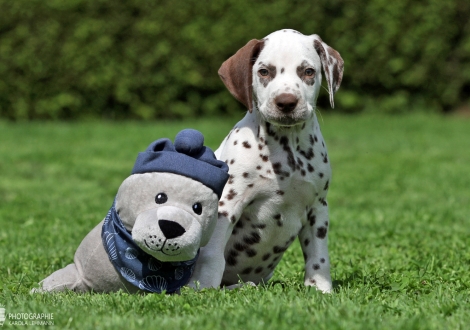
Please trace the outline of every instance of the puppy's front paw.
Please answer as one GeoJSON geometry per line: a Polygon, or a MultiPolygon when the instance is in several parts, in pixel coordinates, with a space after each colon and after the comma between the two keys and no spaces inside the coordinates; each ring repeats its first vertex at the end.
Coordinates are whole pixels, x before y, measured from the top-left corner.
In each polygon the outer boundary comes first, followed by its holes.
{"type": "Polygon", "coordinates": [[[308,286],[313,286],[323,293],[332,293],[332,284],[331,279],[327,279],[322,276],[314,276],[314,278],[305,280],[305,285],[308,286]]]}

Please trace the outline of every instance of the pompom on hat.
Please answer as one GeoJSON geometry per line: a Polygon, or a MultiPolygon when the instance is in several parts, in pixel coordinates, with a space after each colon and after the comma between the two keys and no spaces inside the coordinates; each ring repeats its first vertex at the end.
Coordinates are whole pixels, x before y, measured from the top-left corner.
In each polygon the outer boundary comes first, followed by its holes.
{"type": "Polygon", "coordinates": [[[167,172],[185,176],[200,182],[214,191],[220,199],[223,189],[229,177],[228,170],[228,165],[224,162],[217,160],[212,150],[204,145],[204,137],[199,131],[192,129],[186,129],[181,131],[176,135],[174,144],[167,138],[160,139],[150,144],[146,151],[139,153],[131,174],[138,174],[150,172],[167,172]]]}

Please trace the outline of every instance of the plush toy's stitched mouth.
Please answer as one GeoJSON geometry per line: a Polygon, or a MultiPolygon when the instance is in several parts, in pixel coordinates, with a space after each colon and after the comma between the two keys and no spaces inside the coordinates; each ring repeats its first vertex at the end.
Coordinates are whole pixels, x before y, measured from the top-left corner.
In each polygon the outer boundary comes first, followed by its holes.
{"type": "Polygon", "coordinates": [[[158,252],[160,252],[166,255],[171,256],[175,256],[181,254],[181,252],[174,254],[169,254],[164,252],[163,249],[158,252]]]}
{"type": "Polygon", "coordinates": [[[145,238],[144,241],[144,243],[147,247],[150,250],[154,252],[161,252],[163,254],[170,256],[175,256],[181,254],[181,252],[173,254],[165,253],[163,249],[164,248],[167,241],[167,240],[164,241],[161,249],[155,249],[150,246],[147,242],[145,238]]]}

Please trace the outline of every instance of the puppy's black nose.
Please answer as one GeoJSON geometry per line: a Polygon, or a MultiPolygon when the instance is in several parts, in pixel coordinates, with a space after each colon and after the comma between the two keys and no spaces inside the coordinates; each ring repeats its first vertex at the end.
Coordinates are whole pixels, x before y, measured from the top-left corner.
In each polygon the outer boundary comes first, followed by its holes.
{"type": "Polygon", "coordinates": [[[276,97],[274,101],[276,105],[277,108],[284,113],[288,113],[293,111],[295,108],[298,102],[298,100],[296,96],[292,94],[288,93],[282,93],[276,97]]]}
{"type": "Polygon", "coordinates": [[[172,239],[180,236],[184,234],[185,233],[185,229],[179,224],[173,221],[167,220],[159,220],[158,223],[161,230],[164,235],[167,239],[172,239]]]}

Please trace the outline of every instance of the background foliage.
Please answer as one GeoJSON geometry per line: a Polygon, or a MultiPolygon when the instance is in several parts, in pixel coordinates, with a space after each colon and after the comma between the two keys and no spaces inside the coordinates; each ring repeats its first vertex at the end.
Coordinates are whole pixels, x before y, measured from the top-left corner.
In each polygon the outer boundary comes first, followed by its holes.
{"type": "MultiPolygon", "coordinates": [[[[284,28],[294,28],[305,34],[316,33],[341,53],[346,63],[344,82],[336,98],[337,109],[347,112],[368,111],[398,113],[410,108],[431,111],[447,111],[469,103],[470,83],[470,4],[467,0],[398,0],[394,1],[324,0],[315,1],[265,0],[254,3],[250,0],[186,1],[90,0],[0,0],[0,117],[16,120],[33,119],[80,119],[92,117],[149,119],[234,113],[243,108],[228,94],[216,73],[221,63],[252,38],[262,38],[273,31],[284,28]]],[[[324,91],[319,104],[322,109],[329,108],[324,91]]]]}

